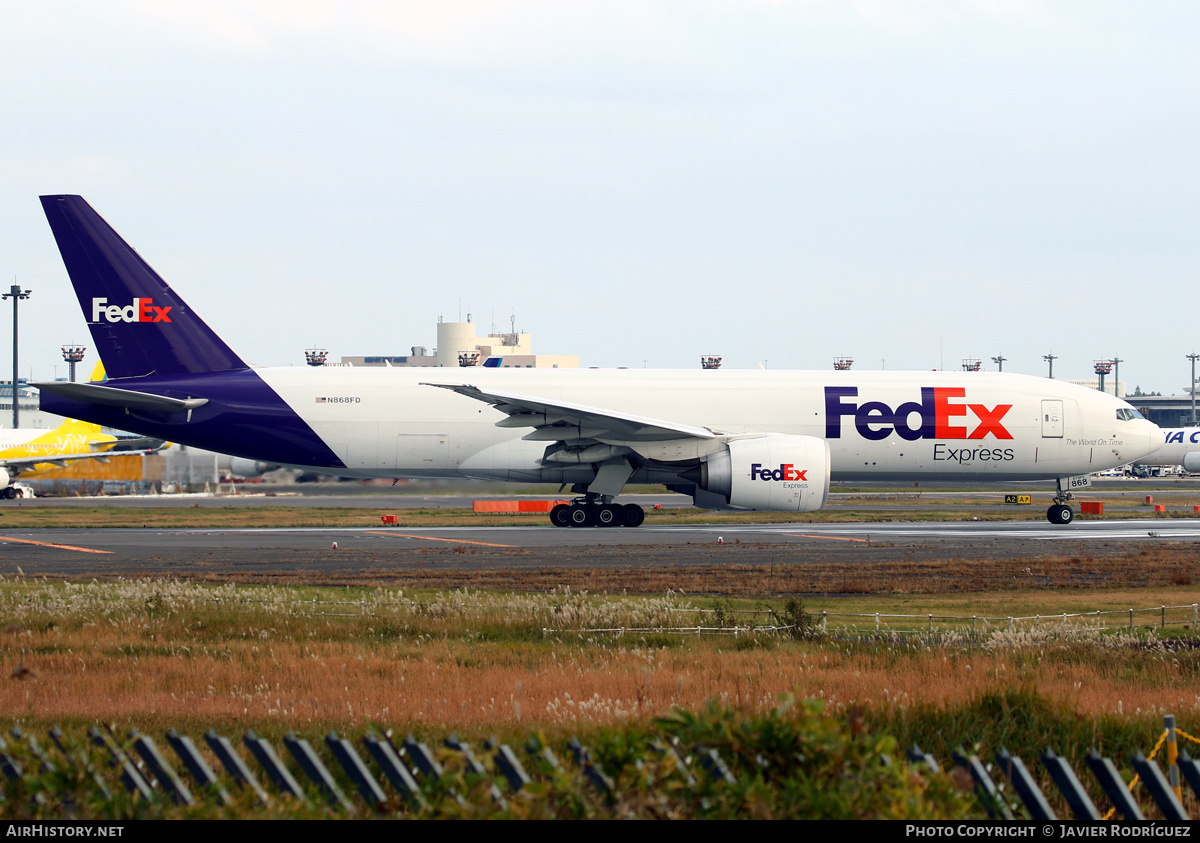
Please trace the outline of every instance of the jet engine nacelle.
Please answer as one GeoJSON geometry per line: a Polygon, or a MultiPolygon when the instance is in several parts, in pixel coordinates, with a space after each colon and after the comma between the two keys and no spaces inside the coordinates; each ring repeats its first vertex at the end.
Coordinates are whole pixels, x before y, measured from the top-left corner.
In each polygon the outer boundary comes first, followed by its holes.
{"type": "Polygon", "coordinates": [[[684,477],[693,481],[702,490],[722,496],[730,506],[746,509],[774,511],[813,511],[822,508],[828,500],[830,468],[830,451],[826,441],[815,437],[777,434],[764,434],[729,440],[724,448],[709,456],[701,466],[686,473],[684,477]]]}
{"type": "Polygon", "coordinates": [[[1185,454],[1182,462],[1182,466],[1185,471],[1189,473],[1195,473],[1200,472],[1200,451],[1193,451],[1185,454]]]}
{"type": "Polygon", "coordinates": [[[229,463],[230,472],[238,477],[249,478],[261,477],[265,473],[280,467],[276,464],[237,457],[232,457],[229,463]]]}
{"type": "Polygon", "coordinates": [[[0,467],[0,490],[7,488],[12,483],[12,474],[6,469],[0,467]]]}

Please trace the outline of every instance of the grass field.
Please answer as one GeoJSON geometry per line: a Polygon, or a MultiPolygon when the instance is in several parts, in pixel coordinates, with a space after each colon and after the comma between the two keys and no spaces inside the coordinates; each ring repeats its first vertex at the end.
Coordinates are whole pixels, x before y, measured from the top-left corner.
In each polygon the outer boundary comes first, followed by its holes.
{"type": "MultiPolygon", "coordinates": [[[[682,619],[715,630],[762,601],[698,601],[678,595],[605,597],[564,590],[549,594],[441,593],[204,585],[179,582],[54,583],[12,579],[0,583],[3,617],[0,704],[9,723],[36,734],[56,724],[76,733],[99,721],[160,736],[169,727],[196,736],[210,728],[234,736],[248,729],[276,739],[292,731],[314,737],[334,731],[354,736],[380,726],[436,744],[451,732],[479,743],[494,734],[520,745],[537,733],[559,746],[573,735],[611,752],[687,712],[746,723],[767,719],[790,697],[819,701],[829,720],[793,713],[808,728],[834,731],[848,741],[863,730],[891,736],[893,748],[915,742],[944,760],[960,744],[989,755],[1002,745],[1032,760],[1048,745],[1078,761],[1092,745],[1121,760],[1134,750],[1151,751],[1164,713],[1176,713],[1182,727],[1200,734],[1200,654],[1184,629],[1104,635],[1071,625],[971,637],[945,634],[928,639],[838,640],[819,635],[798,638],[787,631],[744,630],[737,635],[600,634],[594,628],[675,628],[682,619]]],[[[938,598],[939,611],[1061,611],[1095,605],[1089,596],[1027,592],[980,604],[968,595],[938,598]]],[[[1157,595],[1140,590],[1104,594],[1106,605],[1152,601],[1157,595]]],[[[874,599],[876,610],[911,610],[908,600],[874,599]]],[[[942,806],[957,804],[948,778],[942,806]]],[[[780,603],[776,613],[794,618],[797,607],[780,603]]]]}
{"type": "MultiPolygon", "coordinates": [[[[1192,631],[1173,625],[1161,634],[1138,627],[1134,633],[1099,635],[1082,624],[1058,625],[1049,617],[1067,610],[1159,602],[1165,596],[1144,591],[1114,591],[1097,600],[1086,595],[1024,593],[983,601],[963,595],[920,605],[950,614],[1044,614],[1042,629],[995,630],[976,640],[950,633],[933,642],[793,640],[788,634],[746,631],[738,635],[600,634],[591,629],[762,626],[789,615],[785,601],[774,601],[775,619],[737,614],[769,605],[766,601],[701,601],[676,595],[603,597],[563,589],[549,594],[440,593],[198,585],[180,582],[48,583],[8,580],[0,588],[5,619],[2,675],[24,677],[0,684],[0,705],[7,714],[46,725],[57,722],[119,721],[157,727],[236,723],[264,730],[345,728],[372,721],[482,731],[502,725],[543,727],[638,720],[715,700],[740,708],[765,709],[786,692],[824,699],[835,705],[953,705],[1023,684],[1086,715],[1195,710],[1199,701],[1200,651],[1190,646],[1192,631]]],[[[865,598],[837,609],[911,613],[915,606],[908,598],[865,598]]],[[[803,609],[819,613],[823,602],[811,600],[803,609]]]]}

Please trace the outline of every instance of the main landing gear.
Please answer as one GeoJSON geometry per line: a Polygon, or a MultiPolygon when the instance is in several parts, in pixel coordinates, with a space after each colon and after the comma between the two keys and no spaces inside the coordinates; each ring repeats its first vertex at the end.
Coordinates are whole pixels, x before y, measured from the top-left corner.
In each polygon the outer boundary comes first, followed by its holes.
{"type": "Polygon", "coordinates": [[[575,499],[569,504],[560,504],[551,509],[550,518],[553,527],[638,527],[643,523],[645,516],[644,510],[636,504],[617,504],[612,502],[611,497],[589,494],[582,498],[575,499]]]}
{"type": "Polygon", "coordinates": [[[1050,523],[1064,525],[1073,522],[1074,512],[1068,502],[1072,497],[1071,492],[1063,492],[1061,481],[1056,481],[1057,489],[1054,499],[1054,503],[1047,509],[1047,518],[1050,523]]]}

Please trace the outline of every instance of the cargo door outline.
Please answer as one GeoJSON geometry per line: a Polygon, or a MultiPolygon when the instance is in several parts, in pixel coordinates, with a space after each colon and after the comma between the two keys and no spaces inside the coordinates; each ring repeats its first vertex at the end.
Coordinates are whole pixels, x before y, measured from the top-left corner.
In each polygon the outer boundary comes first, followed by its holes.
{"type": "Polygon", "coordinates": [[[1064,432],[1064,402],[1060,399],[1042,399],[1041,404],[1041,424],[1042,438],[1063,438],[1064,432]]]}
{"type": "Polygon", "coordinates": [[[422,470],[444,472],[449,466],[448,434],[425,434],[397,434],[396,439],[395,467],[400,470],[418,471],[422,470]]]}

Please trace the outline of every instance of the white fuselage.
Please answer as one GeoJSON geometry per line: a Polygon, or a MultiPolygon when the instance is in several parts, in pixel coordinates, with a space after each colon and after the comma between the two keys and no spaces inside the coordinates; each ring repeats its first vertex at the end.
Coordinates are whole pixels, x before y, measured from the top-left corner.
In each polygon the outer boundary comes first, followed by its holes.
{"type": "Polygon", "coordinates": [[[28,444],[38,437],[43,437],[49,432],[45,429],[28,429],[18,428],[16,429],[0,429],[0,451],[10,448],[28,444]]]}
{"type": "Polygon", "coordinates": [[[547,443],[522,439],[528,429],[495,426],[506,415],[492,406],[428,384],[466,384],[708,428],[718,434],[775,433],[819,437],[830,443],[832,479],[1033,480],[1085,474],[1129,463],[1156,450],[1163,434],[1120,399],[1058,380],[1016,374],[940,372],[858,372],[719,370],[576,370],[348,368],[257,368],[256,373],[273,388],[345,463],[347,475],[369,477],[469,477],[529,481],[572,480],[572,469],[540,465],[547,443]]]}
{"type": "Polygon", "coordinates": [[[1148,456],[1136,460],[1136,464],[1160,466],[1182,465],[1189,454],[1200,454],[1200,427],[1162,429],[1164,444],[1148,456]]]}

